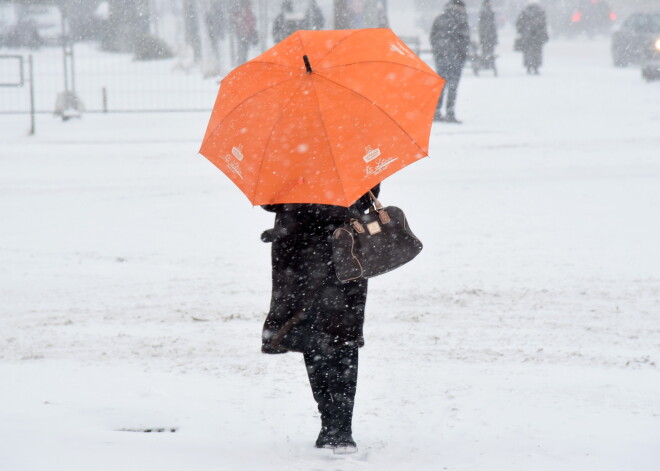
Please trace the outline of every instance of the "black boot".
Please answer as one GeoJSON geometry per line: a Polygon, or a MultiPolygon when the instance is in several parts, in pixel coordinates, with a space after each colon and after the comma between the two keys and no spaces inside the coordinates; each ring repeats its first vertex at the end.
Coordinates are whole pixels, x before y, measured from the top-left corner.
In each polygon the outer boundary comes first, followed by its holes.
{"type": "Polygon", "coordinates": [[[338,453],[350,453],[357,450],[355,442],[352,437],[352,418],[357,379],[358,355],[358,347],[351,346],[338,348],[328,352],[305,353],[304,357],[312,391],[320,413],[322,423],[321,430],[315,444],[319,448],[332,448],[338,453]]]}

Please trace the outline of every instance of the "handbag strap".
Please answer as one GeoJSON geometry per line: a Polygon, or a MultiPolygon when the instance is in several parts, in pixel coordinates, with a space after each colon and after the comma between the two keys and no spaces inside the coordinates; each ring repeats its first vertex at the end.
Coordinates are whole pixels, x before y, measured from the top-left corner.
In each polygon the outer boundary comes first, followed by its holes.
{"type": "Polygon", "coordinates": [[[372,191],[369,191],[368,193],[377,212],[383,210],[383,206],[375,196],[372,191]]]}
{"type": "Polygon", "coordinates": [[[379,218],[383,224],[388,224],[391,220],[388,214],[385,210],[382,205],[379,201],[371,191],[368,191],[369,195],[372,200],[372,203],[374,207],[376,212],[379,214],[379,218]]]}

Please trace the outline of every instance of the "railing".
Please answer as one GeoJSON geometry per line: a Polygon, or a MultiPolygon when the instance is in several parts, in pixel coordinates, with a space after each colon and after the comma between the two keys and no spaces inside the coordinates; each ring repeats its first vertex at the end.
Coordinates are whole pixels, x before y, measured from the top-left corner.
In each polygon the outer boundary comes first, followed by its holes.
{"type": "Polygon", "coordinates": [[[27,58],[27,76],[26,78],[25,63],[26,61],[23,55],[0,55],[0,104],[6,103],[6,105],[0,105],[0,113],[29,113],[31,122],[30,134],[35,134],[35,111],[34,75],[33,60],[31,54],[27,58]],[[27,90],[27,94],[23,93],[21,97],[21,89],[25,87],[27,81],[28,86],[27,90]],[[14,96],[17,100],[11,100],[14,96]]]}

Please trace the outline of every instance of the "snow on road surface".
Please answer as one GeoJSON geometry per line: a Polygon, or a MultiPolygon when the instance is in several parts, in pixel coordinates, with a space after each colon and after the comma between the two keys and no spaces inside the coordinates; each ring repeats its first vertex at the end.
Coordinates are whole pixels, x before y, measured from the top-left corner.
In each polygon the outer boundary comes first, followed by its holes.
{"type": "Polygon", "coordinates": [[[27,118],[0,116],[0,470],[39,470],[417,470],[652,471],[660,464],[660,246],[660,83],[643,83],[637,70],[612,68],[606,40],[549,43],[541,77],[526,77],[520,58],[502,43],[498,78],[464,72],[457,112],[464,125],[435,124],[429,157],[385,181],[381,201],[402,207],[426,248],[415,262],[371,282],[354,424],[359,454],[341,458],[312,446],[320,425],[300,355],[266,356],[260,353],[260,330],[270,298],[270,247],[259,240],[259,234],[272,223],[272,215],[252,206],[228,179],[197,153],[207,120],[207,114],[88,115],[66,123],[39,115],[37,137],[26,137],[27,118]],[[162,427],[163,433],[131,432],[162,427]]]}

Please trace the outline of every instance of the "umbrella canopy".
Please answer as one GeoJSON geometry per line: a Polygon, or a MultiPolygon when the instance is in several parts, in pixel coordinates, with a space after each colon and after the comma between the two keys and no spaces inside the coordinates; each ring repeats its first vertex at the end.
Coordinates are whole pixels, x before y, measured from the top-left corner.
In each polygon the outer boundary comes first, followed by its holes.
{"type": "Polygon", "coordinates": [[[201,147],[200,152],[228,176],[245,194],[254,205],[285,203],[314,203],[347,206],[386,177],[415,161],[427,156],[430,130],[436,105],[445,81],[422,61],[390,29],[365,29],[360,30],[298,31],[261,55],[232,71],[222,82],[201,147]]]}

